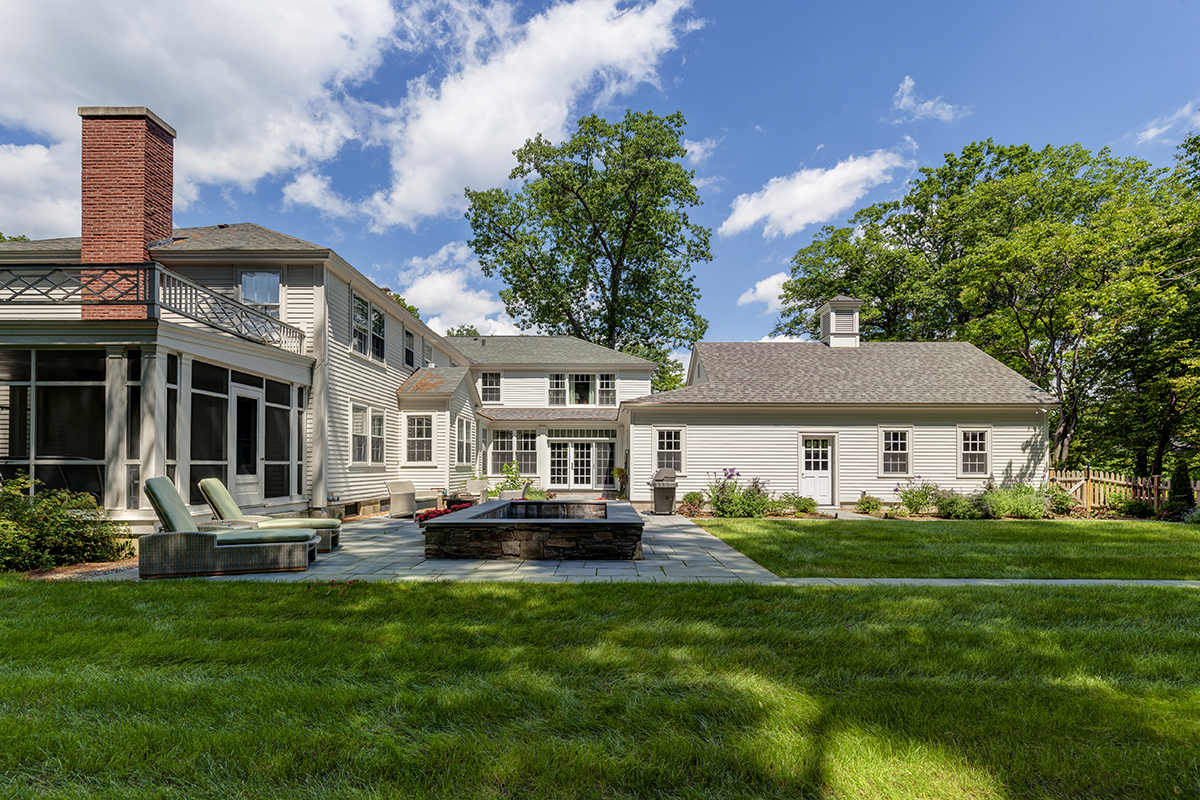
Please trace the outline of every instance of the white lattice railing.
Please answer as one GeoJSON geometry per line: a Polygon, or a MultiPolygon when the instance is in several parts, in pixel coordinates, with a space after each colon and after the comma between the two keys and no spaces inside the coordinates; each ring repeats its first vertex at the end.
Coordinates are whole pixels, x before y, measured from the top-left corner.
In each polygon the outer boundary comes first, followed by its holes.
{"type": "Polygon", "coordinates": [[[248,340],[277,347],[295,353],[303,352],[304,332],[256,309],[251,308],[168,270],[158,264],[136,265],[25,266],[0,269],[0,303],[24,304],[147,305],[149,318],[158,318],[162,309],[248,340]]]}

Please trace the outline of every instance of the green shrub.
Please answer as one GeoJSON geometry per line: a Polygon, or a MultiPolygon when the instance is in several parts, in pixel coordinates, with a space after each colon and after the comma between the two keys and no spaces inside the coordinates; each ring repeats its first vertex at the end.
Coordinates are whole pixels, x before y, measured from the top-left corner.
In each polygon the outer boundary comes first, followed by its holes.
{"type": "Polygon", "coordinates": [[[1046,517],[1051,505],[1051,499],[1048,491],[1041,488],[1035,488],[1031,484],[1022,482],[1008,487],[997,487],[991,484],[986,488],[976,501],[984,517],[995,519],[1009,517],[1021,519],[1042,519],[1046,517]]]}
{"type": "Polygon", "coordinates": [[[706,491],[713,515],[717,517],[761,517],[770,509],[771,499],[766,489],[766,481],[758,478],[752,478],[743,486],[739,480],[741,474],[734,469],[730,468],[722,471],[720,475],[714,474],[713,482],[709,484],[706,491]]]}
{"type": "Polygon", "coordinates": [[[935,498],[934,502],[936,506],[938,516],[946,519],[965,520],[979,519],[983,517],[983,511],[980,506],[977,498],[966,497],[951,491],[941,491],[935,498]]]}
{"type": "Polygon", "coordinates": [[[911,515],[903,504],[898,504],[891,507],[888,512],[892,517],[899,518],[906,518],[911,515]]]}
{"type": "Polygon", "coordinates": [[[63,490],[42,490],[29,497],[30,479],[22,473],[0,485],[0,570],[17,570],[44,569],[85,562],[110,561],[125,557],[130,553],[126,529],[108,519],[91,494],[70,492],[63,490]]]}
{"type": "Polygon", "coordinates": [[[1200,525],[1200,507],[1197,507],[1188,512],[1183,515],[1182,521],[1189,524],[1200,525]]]}
{"type": "Polygon", "coordinates": [[[939,490],[937,484],[923,479],[919,475],[914,478],[910,478],[903,484],[897,483],[894,493],[911,514],[919,514],[932,503],[939,490]]]}
{"type": "Polygon", "coordinates": [[[1175,509],[1182,510],[1195,507],[1195,500],[1191,482],[1191,477],[1187,461],[1182,457],[1177,457],[1170,478],[1170,487],[1167,499],[1167,506],[1175,509]]]}
{"type": "Polygon", "coordinates": [[[856,512],[864,514],[873,514],[877,513],[881,510],[882,504],[881,500],[876,497],[864,494],[857,502],[855,506],[856,512]]]}
{"type": "Polygon", "coordinates": [[[1049,505],[1050,511],[1057,515],[1065,515],[1071,513],[1075,508],[1077,503],[1074,497],[1061,486],[1054,484],[1045,490],[1049,505]]]}
{"type": "Polygon", "coordinates": [[[1155,510],[1152,502],[1140,499],[1134,499],[1126,493],[1111,493],[1108,498],[1108,507],[1121,516],[1143,519],[1149,519],[1155,515],[1155,510]]]}
{"type": "Polygon", "coordinates": [[[1050,505],[1050,498],[1042,492],[1024,492],[1018,491],[1012,493],[1012,505],[1008,515],[1020,519],[1042,519],[1047,516],[1050,505]]]}
{"type": "Polygon", "coordinates": [[[684,516],[693,517],[700,513],[702,509],[704,501],[704,496],[699,492],[693,491],[685,494],[682,499],[677,508],[677,513],[684,516]]]}
{"type": "Polygon", "coordinates": [[[784,508],[789,509],[798,514],[816,513],[818,506],[814,498],[796,493],[785,493],[781,495],[780,502],[784,508]]]}

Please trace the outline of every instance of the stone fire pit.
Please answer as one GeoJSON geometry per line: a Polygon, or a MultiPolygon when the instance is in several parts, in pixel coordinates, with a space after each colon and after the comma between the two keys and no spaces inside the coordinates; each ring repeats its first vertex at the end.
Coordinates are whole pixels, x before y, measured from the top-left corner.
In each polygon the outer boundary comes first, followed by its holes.
{"type": "Polygon", "coordinates": [[[423,522],[426,558],[508,559],[519,560],[550,559],[608,559],[637,560],[642,558],[641,539],[645,522],[628,502],[496,500],[423,522]]]}

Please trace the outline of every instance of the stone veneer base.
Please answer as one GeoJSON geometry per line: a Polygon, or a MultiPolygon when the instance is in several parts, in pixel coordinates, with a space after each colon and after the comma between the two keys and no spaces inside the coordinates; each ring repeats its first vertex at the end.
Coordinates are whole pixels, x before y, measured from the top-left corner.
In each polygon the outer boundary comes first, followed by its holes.
{"type": "Polygon", "coordinates": [[[580,560],[585,559],[639,560],[643,557],[641,543],[644,521],[629,503],[611,502],[512,501],[491,501],[424,522],[425,558],[440,559],[580,560]]]}

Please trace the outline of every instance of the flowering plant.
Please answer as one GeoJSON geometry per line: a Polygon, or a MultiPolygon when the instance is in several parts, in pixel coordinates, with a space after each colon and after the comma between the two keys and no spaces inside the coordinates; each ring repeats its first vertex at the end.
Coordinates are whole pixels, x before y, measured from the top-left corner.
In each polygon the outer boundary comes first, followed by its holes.
{"type": "Polygon", "coordinates": [[[470,507],[470,503],[458,503],[460,504],[451,505],[443,509],[430,509],[417,514],[415,520],[418,524],[444,515],[470,507]]]}

